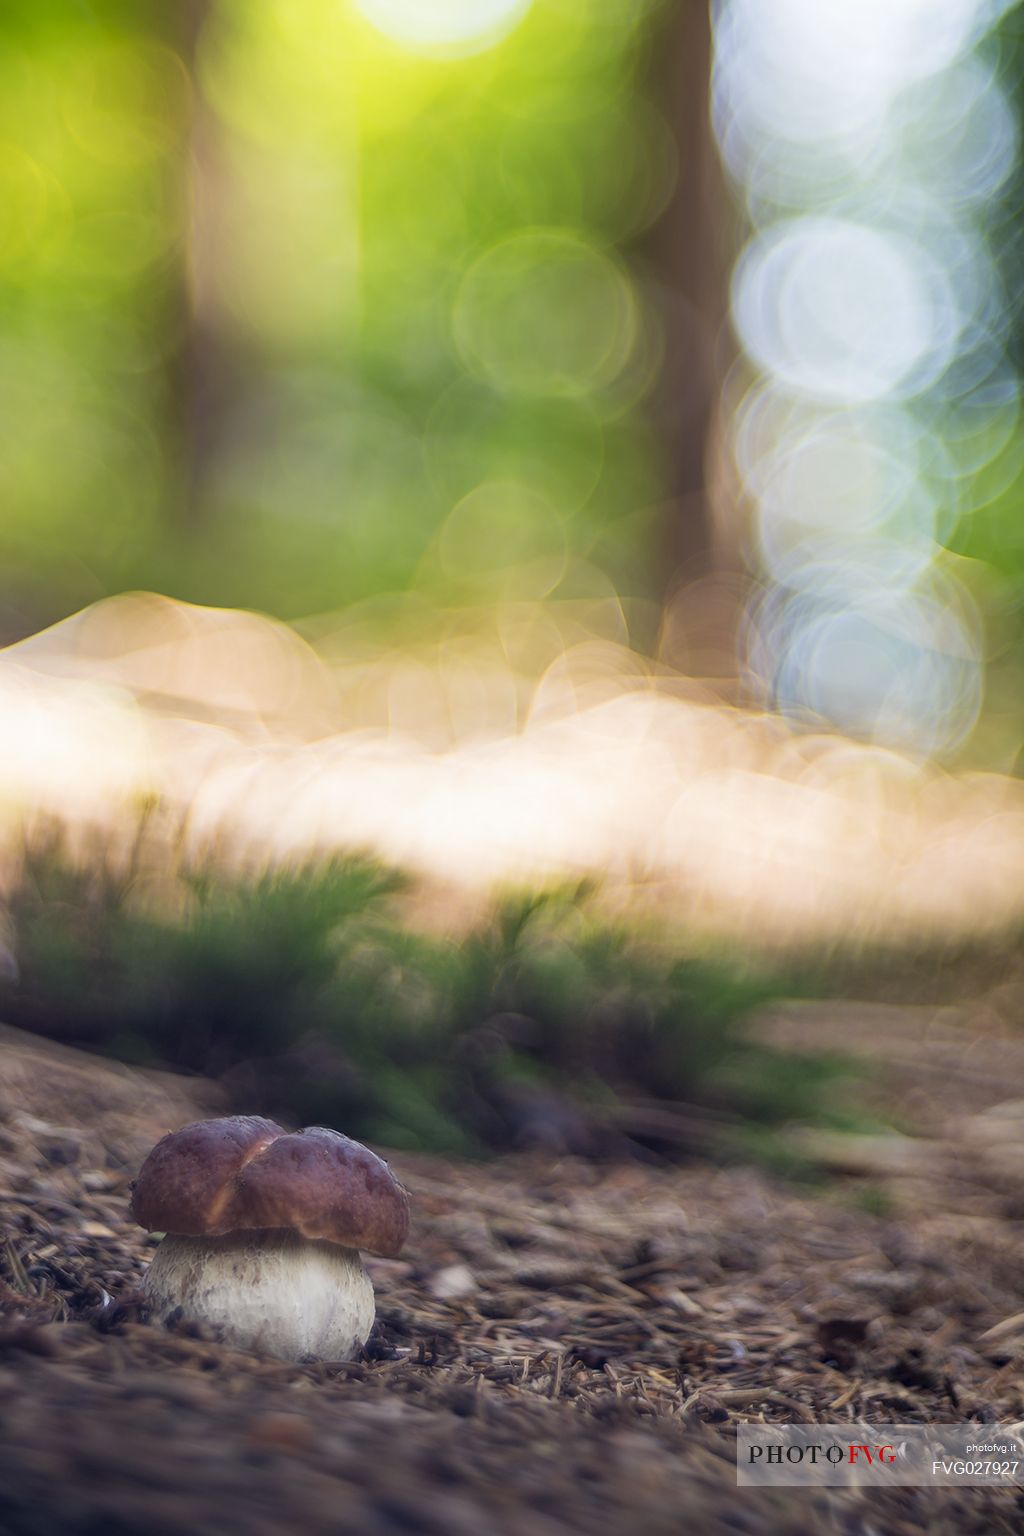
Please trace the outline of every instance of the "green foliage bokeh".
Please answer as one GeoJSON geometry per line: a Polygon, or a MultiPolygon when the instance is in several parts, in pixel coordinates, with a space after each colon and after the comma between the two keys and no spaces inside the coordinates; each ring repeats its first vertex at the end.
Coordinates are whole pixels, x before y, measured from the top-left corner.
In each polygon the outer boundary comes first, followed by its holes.
{"type": "Polygon", "coordinates": [[[216,0],[189,8],[112,0],[42,7],[18,0],[5,8],[0,66],[0,335],[0,398],[7,447],[0,460],[2,600],[9,634],[23,633],[111,591],[144,586],[199,602],[253,606],[291,618],[416,584],[443,598],[543,597],[583,563],[614,567],[616,583],[642,590],[647,579],[646,522],[661,490],[657,448],[639,410],[658,355],[641,288],[620,253],[656,219],[673,187],[672,135],[643,90],[653,5],[538,0],[507,38],[464,59],[419,54],[382,35],[346,0],[216,0]],[[442,537],[454,515],[459,537],[442,537]]]}

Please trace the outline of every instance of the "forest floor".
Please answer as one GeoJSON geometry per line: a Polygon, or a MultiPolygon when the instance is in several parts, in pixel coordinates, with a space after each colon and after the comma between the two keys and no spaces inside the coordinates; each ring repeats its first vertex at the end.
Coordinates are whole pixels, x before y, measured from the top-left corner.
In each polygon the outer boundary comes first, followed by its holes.
{"type": "MultiPolygon", "coordinates": [[[[436,1536],[557,1536],[561,1533],[861,1533],[1010,1534],[1024,1525],[1022,1495],[984,1490],[738,1490],[734,1430],[740,1420],[1007,1423],[1024,1419],[1024,1112],[1024,1059],[1007,1037],[985,1088],[973,1037],[958,1040],[967,1096],[947,1060],[916,1107],[919,1134],[864,1137],[830,1159],[843,1175],[804,1189],[750,1168],[512,1157],[477,1166],[396,1154],[392,1162],[414,1196],[413,1235],[401,1260],[372,1262],[379,1326],[360,1361],[289,1366],[228,1349],[192,1330],[169,1331],[147,1324],[136,1289],[155,1241],[127,1220],[128,1185],[146,1151],[167,1128],[219,1111],[212,1085],[129,1070],[5,1030],[0,1037],[0,1527],[8,1536],[280,1536],[283,1532],[436,1536]]],[[[872,1025],[892,1049],[897,1099],[914,1106],[897,1081],[927,1050],[956,1050],[956,1020],[928,1027],[911,1012],[872,1025]]]]}

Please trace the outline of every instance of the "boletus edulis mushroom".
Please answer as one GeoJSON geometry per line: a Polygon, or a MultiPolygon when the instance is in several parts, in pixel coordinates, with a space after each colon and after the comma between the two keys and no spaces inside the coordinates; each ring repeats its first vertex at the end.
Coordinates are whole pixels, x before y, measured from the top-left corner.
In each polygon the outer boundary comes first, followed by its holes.
{"type": "Polygon", "coordinates": [[[206,1326],[220,1341],[288,1360],[351,1358],[368,1338],[375,1316],[374,1294],[358,1250],[389,1257],[397,1254],[408,1234],[409,1197],[386,1163],[366,1147],[333,1130],[314,1126],[290,1134],[271,1120],[253,1116],[236,1116],[193,1123],[165,1136],[146,1157],[133,1188],[131,1213],[143,1228],[164,1233],[142,1284],[156,1320],[183,1318],[206,1326]]]}

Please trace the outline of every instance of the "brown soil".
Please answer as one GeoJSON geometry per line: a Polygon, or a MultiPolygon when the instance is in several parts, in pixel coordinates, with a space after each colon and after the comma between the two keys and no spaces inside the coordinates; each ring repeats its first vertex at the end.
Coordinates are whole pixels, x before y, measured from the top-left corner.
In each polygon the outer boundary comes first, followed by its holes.
{"type": "Polygon", "coordinates": [[[1024,1417],[1024,1315],[1021,1204],[1010,1162],[936,1156],[933,1177],[855,1180],[804,1194],[750,1169],[593,1164],[532,1158],[472,1167],[403,1156],[393,1160],[415,1196],[414,1234],[402,1260],[373,1263],[380,1325],[361,1361],[287,1366],[230,1350],[187,1329],[172,1333],[146,1323],[136,1288],[154,1241],[126,1221],[127,1185],[147,1147],[167,1128],[217,1110],[210,1086],[131,1072],[6,1033],[0,1044],[0,1529],[14,1536],[210,1536],[344,1533],[553,1536],[563,1533],[879,1533],[1011,1533],[1024,1526],[1018,1494],[977,1490],[750,1491],[735,1488],[734,1429],[740,1419],[1010,1422],[1024,1417]]]}

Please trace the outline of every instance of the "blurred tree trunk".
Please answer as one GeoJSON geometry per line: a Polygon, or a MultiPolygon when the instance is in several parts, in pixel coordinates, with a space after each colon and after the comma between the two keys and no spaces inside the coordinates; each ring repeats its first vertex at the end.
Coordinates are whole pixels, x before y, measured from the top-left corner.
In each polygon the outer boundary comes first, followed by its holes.
{"type": "Polygon", "coordinates": [[[215,457],[226,387],[226,367],[215,325],[212,300],[217,240],[216,216],[219,173],[216,123],[204,100],[197,66],[200,38],[211,9],[211,0],[179,0],[174,43],[191,81],[190,118],[183,146],[180,188],[183,236],[177,268],[171,281],[171,329],[176,342],[168,363],[170,490],[172,521],[182,528],[194,524],[201,514],[208,471],[215,457]]]}
{"type": "Polygon", "coordinates": [[[661,649],[672,662],[707,675],[733,671],[738,550],[713,501],[712,465],[719,456],[717,411],[724,352],[727,358],[728,285],[738,222],[730,207],[710,119],[712,36],[709,0],[678,0],[665,11],[653,39],[650,79],[653,98],[669,123],[677,147],[678,171],[674,194],[643,250],[660,302],[664,360],[652,407],[667,467],[668,492],[655,553],[665,611],[661,649]]]}

